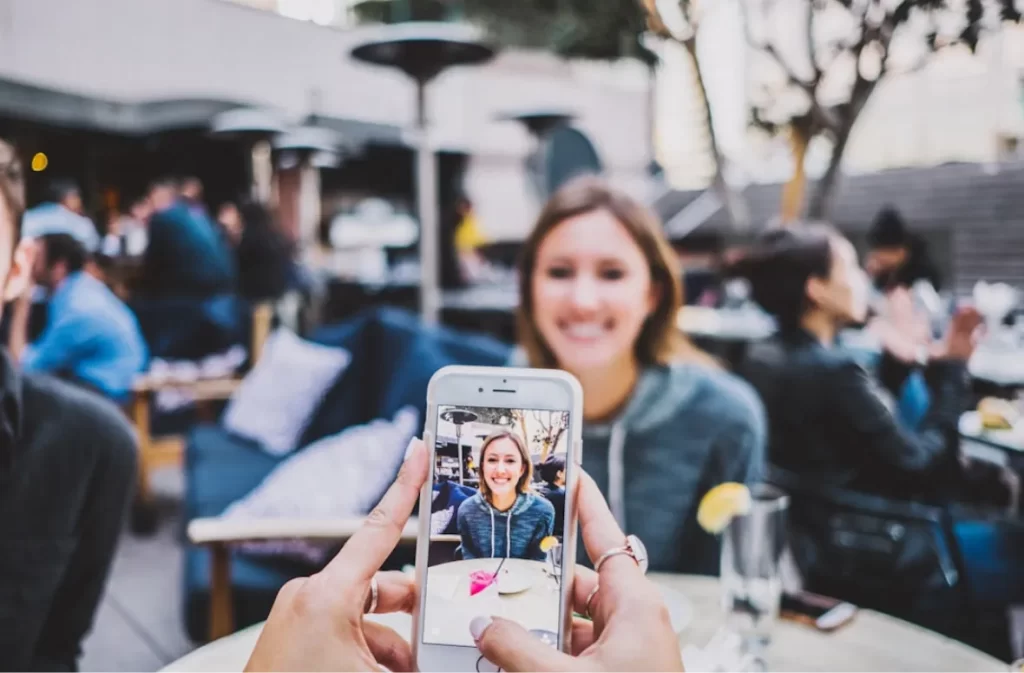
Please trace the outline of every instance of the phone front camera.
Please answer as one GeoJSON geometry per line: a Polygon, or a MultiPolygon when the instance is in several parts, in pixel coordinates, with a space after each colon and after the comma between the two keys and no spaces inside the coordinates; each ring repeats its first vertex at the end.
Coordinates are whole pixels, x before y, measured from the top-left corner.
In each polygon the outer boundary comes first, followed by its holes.
{"type": "Polygon", "coordinates": [[[482,388],[478,388],[478,392],[481,393],[485,392],[483,391],[485,390],[481,387],[482,388]]]}

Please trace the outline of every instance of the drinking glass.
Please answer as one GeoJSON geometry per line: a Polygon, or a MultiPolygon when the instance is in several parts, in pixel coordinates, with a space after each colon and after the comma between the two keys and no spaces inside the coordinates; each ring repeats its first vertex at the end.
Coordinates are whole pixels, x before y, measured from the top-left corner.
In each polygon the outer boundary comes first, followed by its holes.
{"type": "Polygon", "coordinates": [[[786,515],[790,499],[783,491],[766,484],[751,486],[752,505],[749,513],[734,518],[723,533],[720,574],[723,606],[726,616],[726,627],[740,635],[745,651],[759,656],[769,644],[773,627],[778,617],[782,587],[780,562],[786,542],[786,515]]]}
{"type": "Polygon", "coordinates": [[[547,564],[545,568],[546,572],[558,582],[560,581],[562,568],[563,551],[563,544],[557,543],[551,549],[546,552],[546,560],[547,564]]]}

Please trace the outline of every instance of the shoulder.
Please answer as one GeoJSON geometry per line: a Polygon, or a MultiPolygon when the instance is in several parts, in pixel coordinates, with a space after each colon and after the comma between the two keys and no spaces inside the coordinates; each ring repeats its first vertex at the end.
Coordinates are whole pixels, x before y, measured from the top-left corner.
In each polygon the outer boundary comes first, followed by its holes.
{"type": "Polygon", "coordinates": [[[473,495],[468,497],[463,501],[458,510],[458,519],[462,520],[470,517],[474,511],[474,507],[478,506],[482,504],[482,495],[478,492],[473,495]]]}
{"type": "Polygon", "coordinates": [[[59,428],[60,436],[66,437],[69,444],[94,447],[99,451],[116,455],[130,452],[134,459],[136,441],[134,432],[123,412],[111,402],[101,396],[50,376],[27,373],[22,378],[23,406],[26,426],[52,425],[59,428]]]}
{"type": "Polygon", "coordinates": [[[691,410],[714,418],[714,422],[721,427],[741,430],[745,429],[760,432],[765,423],[763,404],[752,386],[737,376],[726,371],[696,364],[680,363],[669,367],[669,387],[691,386],[694,392],[689,398],[689,406],[691,410]]]}
{"type": "Polygon", "coordinates": [[[532,510],[543,516],[549,516],[554,517],[555,513],[554,505],[550,501],[545,498],[535,494],[528,494],[528,498],[532,499],[529,506],[531,510],[532,510]]]}

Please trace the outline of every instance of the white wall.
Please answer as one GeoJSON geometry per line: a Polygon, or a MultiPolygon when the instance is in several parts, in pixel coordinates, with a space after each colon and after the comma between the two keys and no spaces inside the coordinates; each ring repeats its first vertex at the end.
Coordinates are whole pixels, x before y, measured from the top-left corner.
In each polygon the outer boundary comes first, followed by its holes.
{"type": "MultiPolygon", "coordinates": [[[[215,0],[1,0],[0,5],[0,78],[123,102],[198,97],[274,106],[295,119],[309,112],[312,91],[318,91],[319,111],[325,115],[407,126],[414,120],[414,91],[411,83],[398,73],[353,62],[347,55],[360,33],[323,27],[215,0]]],[[[429,113],[440,142],[465,148],[479,157],[468,176],[484,227],[499,239],[522,235],[533,212],[523,191],[522,159],[530,148],[529,135],[515,123],[498,123],[493,118],[506,110],[542,106],[567,107],[579,113],[578,126],[593,139],[601,157],[612,173],[626,175],[634,182],[648,160],[645,82],[607,67],[608,77],[597,76],[546,55],[510,53],[481,68],[453,71],[439,78],[429,92],[429,113]]]]}

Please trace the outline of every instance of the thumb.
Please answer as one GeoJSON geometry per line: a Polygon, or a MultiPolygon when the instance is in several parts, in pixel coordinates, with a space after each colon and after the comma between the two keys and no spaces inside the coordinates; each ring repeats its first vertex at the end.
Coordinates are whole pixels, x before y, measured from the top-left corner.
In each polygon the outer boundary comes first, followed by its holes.
{"type": "Polygon", "coordinates": [[[573,658],[544,643],[516,623],[500,618],[478,617],[470,623],[470,629],[478,648],[487,660],[504,671],[514,672],[521,671],[568,671],[576,668],[573,658]]]}

